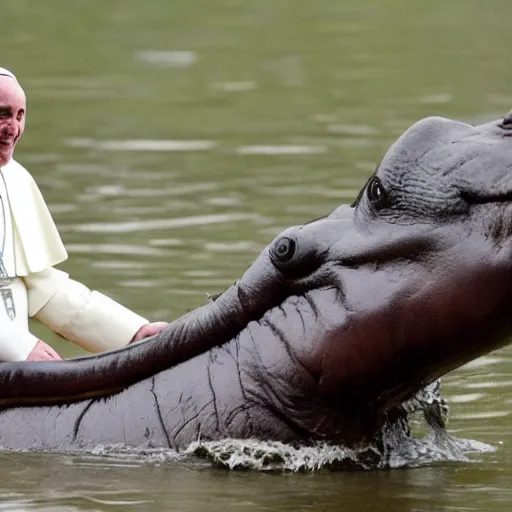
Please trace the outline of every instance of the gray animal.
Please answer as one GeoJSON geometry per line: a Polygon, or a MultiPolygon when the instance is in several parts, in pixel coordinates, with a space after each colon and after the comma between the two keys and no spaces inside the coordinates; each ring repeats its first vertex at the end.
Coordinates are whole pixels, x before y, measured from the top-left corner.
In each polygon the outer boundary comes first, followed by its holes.
{"type": "Polygon", "coordinates": [[[477,126],[440,118],[428,118],[415,124],[392,146],[352,206],[342,206],[324,218],[285,230],[263,251],[241,279],[213,301],[173,321],[165,331],[151,339],[107,354],[59,362],[0,364],[0,445],[7,449],[79,450],[110,443],[123,443],[135,447],[171,447],[180,450],[196,439],[251,438],[306,444],[320,440],[354,446],[375,438],[383,424],[403,415],[401,404],[423,387],[462,364],[508,343],[512,330],[510,308],[512,301],[512,114],[505,119],[477,126]]]}

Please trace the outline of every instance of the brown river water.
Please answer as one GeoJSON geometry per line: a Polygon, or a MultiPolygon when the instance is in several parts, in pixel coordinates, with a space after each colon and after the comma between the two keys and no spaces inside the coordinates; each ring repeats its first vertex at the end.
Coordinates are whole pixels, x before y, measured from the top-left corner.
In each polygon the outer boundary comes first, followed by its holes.
{"type": "MultiPolygon", "coordinates": [[[[510,44],[511,0],[432,0],[424,3],[407,0],[173,0],[1,0],[0,65],[14,69],[25,87],[29,98],[27,131],[15,155],[38,179],[71,256],[62,268],[78,279],[109,294],[152,320],[168,320],[204,303],[208,293],[219,293],[239,277],[260,251],[282,229],[328,213],[338,205],[352,200],[393,140],[415,120],[428,115],[443,115],[477,123],[503,116],[512,106],[510,44]]],[[[128,457],[102,457],[98,455],[0,454],[0,510],[297,511],[507,511],[512,510],[512,349],[505,349],[474,362],[444,378],[443,394],[451,406],[449,433],[490,443],[497,451],[472,456],[469,462],[436,463],[417,468],[368,472],[265,473],[218,470],[203,462],[146,461],[128,457]]],[[[80,352],[36,325],[33,330],[69,357],[80,352]]]]}

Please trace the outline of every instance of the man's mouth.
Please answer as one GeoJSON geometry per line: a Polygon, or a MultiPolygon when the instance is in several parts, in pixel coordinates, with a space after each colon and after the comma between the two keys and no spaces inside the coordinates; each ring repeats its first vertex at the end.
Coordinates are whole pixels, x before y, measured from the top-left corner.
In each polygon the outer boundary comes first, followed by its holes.
{"type": "Polygon", "coordinates": [[[12,145],[13,141],[13,139],[0,139],[0,146],[3,147],[8,147],[12,145]]]}

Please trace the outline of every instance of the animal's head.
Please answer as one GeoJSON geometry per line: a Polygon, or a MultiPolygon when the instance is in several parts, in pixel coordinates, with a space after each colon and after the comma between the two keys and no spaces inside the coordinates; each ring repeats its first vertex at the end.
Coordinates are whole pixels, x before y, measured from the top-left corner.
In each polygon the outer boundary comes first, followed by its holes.
{"type": "Polygon", "coordinates": [[[309,373],[321,396],[336,401],[344,408],[365,403],[385,411],[436,378],[470,360],[507,343],[512,328],[509,311],[512,294],[512,115],[503,120],[476,126],[441,118],[428,118],[417,123],[404,133],[390,149],[351,207],[342,206],[326,217],[307,224],[288,229],[273,241],[237,284],[242,308],[253,312],[252,319],[269,328],[279,343],[285,343],[302,368],[309,373]]]}

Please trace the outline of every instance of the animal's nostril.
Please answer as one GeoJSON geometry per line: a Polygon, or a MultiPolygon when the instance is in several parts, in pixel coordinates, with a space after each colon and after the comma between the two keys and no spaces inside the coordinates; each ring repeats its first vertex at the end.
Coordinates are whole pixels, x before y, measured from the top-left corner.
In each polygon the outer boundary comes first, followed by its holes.
{"type": "Polygon", "coordinates": [[[295,253],[296,247],[295,241],[287,237],[282,237],[276,242],[273,248],[273,255],[278,262],[284,263],[290,261],[293,257],[295,253]]]}
{"type": "Polygon", "coordinates": [[[318,241],[313,236],[307,237],[303,232],[299,232],[296,237],[294,234],[282,236],[276,239],[269,249],[269,257],[271,262],[277,270],[281,272],[283,277],[290,280],[299,279],[311,274],[317,270],[322,263],[323,259],[323,253],[318,253],[318,241]]]}

